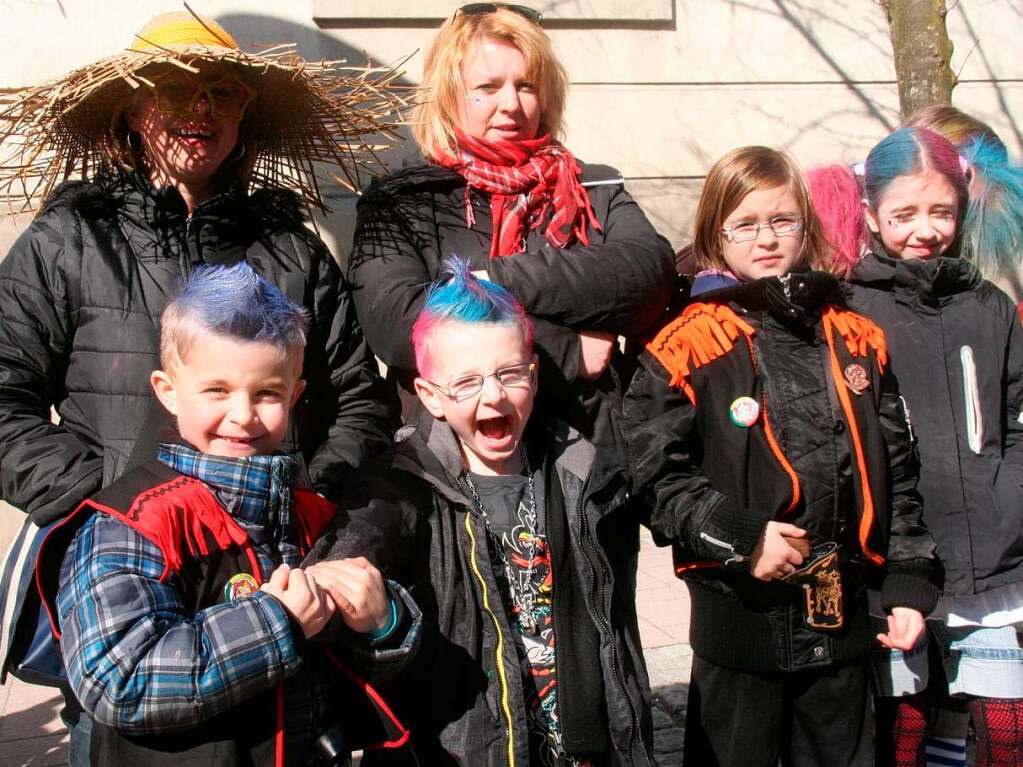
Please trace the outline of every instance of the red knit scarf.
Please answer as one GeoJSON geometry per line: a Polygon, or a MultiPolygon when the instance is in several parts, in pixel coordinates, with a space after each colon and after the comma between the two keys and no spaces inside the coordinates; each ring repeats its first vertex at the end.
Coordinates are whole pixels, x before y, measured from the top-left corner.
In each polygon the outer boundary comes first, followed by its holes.
{"type": "Polygon", "coordinates": [[[547,242],[561,249],[574,240],[584,245],[588,244],[587,225],[601,229],[590,204],[588,193],[579,181],[580,169],[573,155],[563,146],[546,135],[533,140],[491,142],[457,131],[458,146],[455,155],[437,152],[436,163],[459,173],[466,181],[465,204],[467,226],[476,224],[469,193],[472,188],[490,194],[493,231],[490,259],[522,251],[524,236],[550,218],[545,231],[547,242]]]}

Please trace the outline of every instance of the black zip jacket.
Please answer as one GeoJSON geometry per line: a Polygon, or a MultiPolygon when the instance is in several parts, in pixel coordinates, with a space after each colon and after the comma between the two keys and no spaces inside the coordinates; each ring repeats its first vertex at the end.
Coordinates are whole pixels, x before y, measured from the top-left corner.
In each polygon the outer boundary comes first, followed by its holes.
{"type": "Polygon", "coordinates": [[[908,406],[921,460],[919,490],[924,500],[924,521],[935,537],[946,593],[963,597],[1023,580],[1023,425],[1019,422],[1023,400],[1023,336],[1015,305],[1002,291],[982,278],[974,265],[962,259],[900,260],[868,253],[852,275],[853,304],[872,316],[885,330],[892,355],[892,368],[908,406]]]}
{"type": "Polygon", "coordinates": [[[453,254],[470,261],[473,270],[485,270],[490,279],[511,291],[535,321],[537,350],[541,357],[538,407],[550,404],[556,414],[597,444],[613,444],[617,436],[617,412],[636,354],[616,354],[609,369],[596,382],[577,378],[580,330],[601,331],[630,338],[640,336],[661,322],[674,288],[673,254],[669,242],[657,233],[623,185],[619,172],[605,166],[582,165],[582,178],[601,230],[588,229],[589,246],[574,244],[559,250],[545,241],[542,225],[529,234],[523,252],[489,260],[492,229],[489,195],[471,192],[476,226],[466,227],[464,178],[457,173],[432,165],[418,164],[373,183],[358,203],[358,219],[349,269],[357,312],[371,347],[408,396],[403,396],[407,419],[412,422],[419,406],[411,385],[415,368],[410,328],[423,305],[428,285],[439,276],[442,261],[453,254]]]}
{"type": "Polygon", "coordinates": [[[172,188],[155,190],[139,175],[102,175],[94,182],[67,182],[55,192],[0,265],[0,477],[3,498],[43,525],[67,514],[86,498],[122,474],[152,404],[149,373],[159,365],[159,315],[195,267],[202,264],[231,264],[243,259],[310,313],[311,322],[303,374],[309,385],[297,406],[282,450],[301,453],[316,488],[331,498],[370,453],[385,449],[397,420],[396,402],[379,376],[350,304],[347,286],[324,244],[304,226],[296,197],[282,192],[229,190],[205,202],[189,217],[182,197],[172,188]],[[50,406],[55,407],[61,423],[51,423],[50,406]]]}
{"type": "MultiPolygon", "coordinates": [[[[625,401],[626,432],[636,487],[652,509],[650,525],[659,544],[674,544],[677,572],[689,583],[692,602],[691,643],[696,654],[722,666],[761,673],[822,667],[863,658],[873,641],[866,608],[865,585],[881,577],[881,563],[888,562],[882,597],[885,607],[908,606],[929,613],[938,595],[929,579],[935,545],[923,525],[910,439],[892,375],[878,361],[884,337],[870,322],[841,313],[834,322],[851,322],[848,339],[823,314],[845,309],[839,281],[827,274],[808,272],[761,280],[704,294],[646,348],[625,401]],[[753,579],[747,564],[768,520],[786,521],[806,529],[811,543],[837,542],[844,552],[845,628],[835,632],[814,631],[804,624],[799,587],[753,579]],[[667,369],[652,351],[679,349],[676,338],[687,337],[687,325],[722,311],[751,327],[751,335],[740,330],[697,366],[697,342],[685,377],[667,369]],[[732,424],[729,407],[740,397],[754,398],[760,406],[759,418],[747,428],[732,424]],[[835,367],[860,374],[864,388],[856,395],[835,367]]],[[[729,325],[720,315],[701,338],[726,338],[708,330],[729,325]]]]}
{"type": "MultiPolygon", "coordinates": [[[[349,526],[323,536],[306,562],[363,554],[374,560],[389,577],[409,586],[423,613],[423,645],[411,668],[387,694],[401,701],[402,720],[410,727],[419,764],[492,767],[530,764],[520,665],[510,618],[503,609],[486,540],[486,528],[462,482],[462,458],[451,428],[423,414],[417,427],[406,427],[394,450],[374,461],[360,489],[342,502],[351,519],[349,526]]],[[[652,728],[648,684],[632,594],[636,552],[626,531],[638,524],[626,506],[628,496],[624,469],[563,424],[550,433],[532,430],[527,438],[533,466],[544,465],[546,529],[553,562],[553,617],[557,644],[558,704],[566,751],[577,754],[604,753],[596,765],[653,765],[652,728]]],[[[365,764],[404,764],[397,756],[377,751],[365,756],[365,764]]]]}

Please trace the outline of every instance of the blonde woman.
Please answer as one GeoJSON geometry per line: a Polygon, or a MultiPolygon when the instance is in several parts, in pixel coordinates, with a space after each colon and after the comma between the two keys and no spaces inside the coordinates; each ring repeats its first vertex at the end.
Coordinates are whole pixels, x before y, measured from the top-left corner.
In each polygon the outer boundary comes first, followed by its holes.
{"type": "Polygon", "coordinates": [[[640,336],[659,320],[672,293],[673,252],[628,193],[617,170],[582,164],[560,142],[567,87],[566,74],[540,24],[540,14],[524,6],[477,3],[460,8],[441,28],[426,56],[422,97],[413,134],[427,162],[400,170],[371,187],[359,203],[354,249],[349,266],[359,318],[372,348],[408,394],[415,371],[411,330],[429,283],[438,277],[443,259],[453,254],[470,260],[472,269],[513,292],[533,318],[540,361],[540,408],[557,403],[557,414],[600,445],[616,443],[615,411],[626,361],[615,343],[616,336],[640,336]]]}

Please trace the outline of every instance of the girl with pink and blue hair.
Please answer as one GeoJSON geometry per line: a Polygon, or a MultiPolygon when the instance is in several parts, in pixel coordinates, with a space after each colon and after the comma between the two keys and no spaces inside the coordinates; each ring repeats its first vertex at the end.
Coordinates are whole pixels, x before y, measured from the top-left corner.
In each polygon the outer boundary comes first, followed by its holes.
{"type": "MultiPolygon", "coordinates": [[[[851,171],[835,167],[810,171],[811,187],[837,269],[849,276],[853,306],[870,316],[885,330],[892,366],[913,423],[920,461],[919,490],[924,501],[924,521],[936,539],[943,572],[944,595],[928,620],[928,641],[906,653],[879,647],[873,666],[878,687],[878,765],[964,764],[965,738],[940,741],[925,738],[935,711],[955,700],[969,709],[979,739],[975,765],[1023,764],[1023,648],[1018,631],[1023,620],[1023,329],[1010,297],[982,277],[980,266],[990,269],[1018,250],[1011,231],[1002,228],[983,187],[971,186],[972,162],[989,163],[996,145],[982,140],[969,146],[965,159],[947,139],[921,127],[910,127],[889,134],[867,156],[862,183],[862,220],[842,213],[855,207],[861,192],[851,171]]],[[[999,184],[996,206],[1023,209],[1023,185],[999,184]]],[[[1011,180],[1014,173],[998,171],[1000,178],[1011,180]]]]}

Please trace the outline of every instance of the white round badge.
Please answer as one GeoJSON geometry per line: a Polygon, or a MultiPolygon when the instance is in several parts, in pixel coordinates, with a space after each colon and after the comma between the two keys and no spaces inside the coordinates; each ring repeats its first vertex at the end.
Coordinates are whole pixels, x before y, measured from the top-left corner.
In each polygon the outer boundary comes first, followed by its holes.
{"type": "Polygon", "coordinates": [[[733,401],[729,409],[729,417],[732,423],[736,426],[744,428],[748,428],[757,422],[760,412],[760,405],[753,397],[744,396],[738,398],[733,401]]]}

